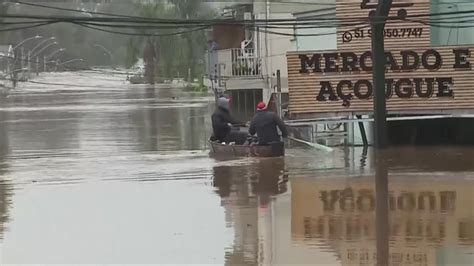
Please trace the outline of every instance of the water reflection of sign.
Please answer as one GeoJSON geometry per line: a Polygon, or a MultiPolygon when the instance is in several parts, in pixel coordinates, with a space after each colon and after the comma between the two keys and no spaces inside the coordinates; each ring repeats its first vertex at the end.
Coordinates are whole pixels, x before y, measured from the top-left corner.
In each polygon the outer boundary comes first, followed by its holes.
{"type": "MultiPolygon", "coordinates": [[[[390,262],[394,265],[428,265],[429,260],[426,252],[415,251],[413,252],[390,252],[390,262]]],[[[359,263],[362,265],[375,265],[377,252],[374,250],[360,249],[352,248],[348,248],[346,255],[346,261],[353,263],[359,263]]]]}
{"type": "MultiPolygon", "coordinates": [[[[437,192],[429,191],[422,191],[410,192],[406,191],[397,193],[391,192],[389,196],[389,206],[391,211],[411,211],[415,210],[422,211],[432,211],[449,212],[454,210],[456,203],[456,191],[441,191],[437,192]]],[[[364,211],[375,211],[375,191],[371,189],[361,189],[355,190],[351,187],[342,190],[320,191],[320,198],[325,213],[339,211],[343,212],[364,211]]]]}
{"type": "MultiPolygon", "coordinates": [[[[387,227],[391,247],[390,252],[390,261],[397,264],[410,265],[436,265],[436,253],[440,246],[449,245],[453,247],[474,246],[474,212],[468,206],[474,205],[474,199],[471,195],[474,188],[474,182],[462,180],[450,181],[429,181],[429,186],[419,181],[416,176],[406,177],[409,181],[401,182],[395,176],[389,186],[389,223],[387,227]]],[[[293,241],[299,241],[303,244],[312,245],[324,243],[338,253],[344,265],[353,263],[366,265],[373,265],[375,261],[376,247],[375,205],[376,201],[373,179],[368,178],[352,179],[342,179],[313,180],[295,179],[292,183],[292,199],[291,203],[292,215],[292,231],[293,241]]]]}

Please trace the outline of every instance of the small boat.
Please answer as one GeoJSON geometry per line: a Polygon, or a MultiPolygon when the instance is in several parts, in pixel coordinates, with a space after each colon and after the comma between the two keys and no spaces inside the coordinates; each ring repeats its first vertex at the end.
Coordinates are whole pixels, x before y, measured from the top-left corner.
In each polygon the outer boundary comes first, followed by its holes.
{"type": "Polygon", "coordinates": [[[285,155],[285,151],[284,142],[278,142],[272,143],[268,145],[241,145],[225,144],[213,141],[209,141],[210,148],[212,153],[216,155],[228,156],[241,157],[280,157],[285,155]]]}
{"type": "Polygon", "coordinates": [[[134,75],[129,78],[129,82],[132,84],[145,84],[146,82],[146,78],[141,75],[134,75]]]}

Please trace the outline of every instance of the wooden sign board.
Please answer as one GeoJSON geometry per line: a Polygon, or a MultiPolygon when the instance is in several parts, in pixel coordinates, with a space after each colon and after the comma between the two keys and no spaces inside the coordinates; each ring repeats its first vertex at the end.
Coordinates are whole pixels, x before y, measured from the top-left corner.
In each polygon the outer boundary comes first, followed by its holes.
{"type": "MultiPolygon", "coordinates": [[[[411,21],[395,20],[388,23],[386,27],[386,55],[387,59],[386,82],[387,110],[393,113],[432,113],[471,109],[474,104],[474,74],[472,70],[471,53],[474,47],[445,46],[437,47],[430,47],[430,28],[423,24],[411,21]]],[[[343,24],[338,30],[338,51],[317,51],[289,52],[287,56],[289,84],[289,109],[293,118],[309,115],[329,113],[371,113],[373,109],[372,94],[373,96],[370,28],[357,28],[343,24]]],[[[368,16],[373,6],[364,0],[337,1],[337,17],[343,22],[350,18],[368,16]]],[[[427,0],[395,1],[391,12],[392,16],[407,14],[429,14],[429,4],[427,0]]]]}
{"type": "MultiPolygon", "coordinates": [[[[336,4],[336,15],[338,19],[343,25],[337,29],[337,45],[338,49],[348,49],[355,50],[360,49],[365,50],[371,48],[371,30],[368,24],[362,26],[354,25],[349,26],[344,24],[355,23],[347,18],[364,18],[368,19],[370,13],[374,11],[378,0],[338,0],[336,4]]],[[[402,47],[412,48],[418,46],[430,46],[430,26],[414,21],[416,20],[427,20],[426,16],[421,18],[405,20],[389,20],[386,25],[385,30],[385,48],[404,48],[402,47]]],[[[393,6],[389,14],[390,17],[402,17],[405,15],[417,15],[428,14],[430,10],[429,0],[393,0],[393,6]]]]}

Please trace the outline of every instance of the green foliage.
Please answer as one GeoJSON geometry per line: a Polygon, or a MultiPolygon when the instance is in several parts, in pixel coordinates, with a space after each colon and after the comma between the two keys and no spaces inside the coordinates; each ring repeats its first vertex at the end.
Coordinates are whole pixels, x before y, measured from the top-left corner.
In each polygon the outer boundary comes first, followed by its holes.
{"type": "MultiPolygon", "coordinates": [[[[0,16],[8,13],[9,5],[10,7],[9,1],[4,0],[0,0],[0,16]]],[[[0,34],[0,40],[2,44],[4,44],[5,34],[1,33],[0,34]]],[[[0,18],[0,23],[4,21],[2,20],[4,19],[0,18]]]]}
{"type": "MultiPolygon", "coordinates": [[[[168,78],[184,78],[189,81],[203,74],[203,64],[199,64],[204,61],[204,55],[206,47],[206,39],[204,30],[200,30],[178,35],[155,37],[134,37],[130,38],[130,45],[128,46],[127,57],[131,59],[135,56],[141,57],[141,53],[136,53],[137,48],[142,52],[146,40],[149,38],[155,43],[158,56],[156,74],[161,77],[168,78]]],[[[165,18],[192,19],[207,18],[211,16],[210,11],[203,8],[203,0],[169,0],[170,4],[160,3],[137,3],[138,15],[149,18],[165,18]]],[[[169,34],[179,32],[187,29],[167,29],[157,28],[153,33],[160,34],[169,34]]]]}
{"type": "MultiPolygon", "coordinates": [[[[6,32],[2,37],[2,43],[18,43],[27,38],[32,36],[39,35],[46,37],[55,36],[59,46],[52,46],[45,50],[42,55],[46,55],[61,47],[67,49],[62,53],[56,55],[64,60],[75,58],[83,58],[88,65],[108,65],[111,63],[115,65],[127,65],[128,38],[121,35],[98,31],[67,23],[59,23],[46,26],[16,31],[6,32]],[[97,44],[104,47],[110,52],[111,56],[98,46],[97,44]]],[[[51,1],[51,3],[40,3],[56,7],[74,9],[83,8],[87,10],[116,14],[131,15],[136,15],[136,8],[131,1],[112,0],[110,3],[104,3],[99,5],[92,1],[88,2],[74,1],[51,1]]],[[[32,14],[46,16],[81,16],[88,17],[93,15],[69,11],[65,11],[21,5],[3,4],[5,1],[0,1],[0,14],[10,5],[9,13],[14,14],[32,14]]],[[[31,41],[24,44],[25,49],[31,49],[40,41],[31,41]]],[[[124,32],[131,32],[127,29],[123,29],[124,32]]]]}
{"type": "Polygon", "coordinates": [[[126,60],[125,64],[127,68],[129,68],[136,64],[138,60],[139,54],[139,50],[135,45],[132,39],[129,39],[127,47],[127,53],[126,60]]]}

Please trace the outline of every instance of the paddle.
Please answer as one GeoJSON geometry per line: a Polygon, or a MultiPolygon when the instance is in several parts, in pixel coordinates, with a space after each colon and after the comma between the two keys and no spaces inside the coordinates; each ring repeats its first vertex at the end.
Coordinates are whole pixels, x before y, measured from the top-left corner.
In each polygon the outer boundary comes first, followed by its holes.
{"type": "Polygon", "coordinates": [[[292,137],[288,137],[288,139],[305,144],[311,147],[316,149],[321,150],[328,152],[332,152],[334,150],[331,148],[320,144],[308,142],[303,140],[292,137]]]}
{"type": "MultiPolygon", "coordinates": [[[[287,137],[287,138],[292,140],[298,142],[302,143],[313,148],[327,152],[333,152],[333,149],[327,146],[322,145],[320,144],[308,142],[303,140],[292,137],[287,137]]],[[[244,125],[244,127],[246,126],[248,125],[244,125]]],[[[237,125],[232,125],[235,126],[237,125]]]]}

